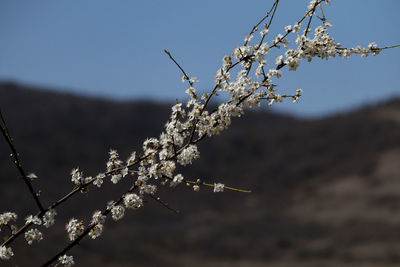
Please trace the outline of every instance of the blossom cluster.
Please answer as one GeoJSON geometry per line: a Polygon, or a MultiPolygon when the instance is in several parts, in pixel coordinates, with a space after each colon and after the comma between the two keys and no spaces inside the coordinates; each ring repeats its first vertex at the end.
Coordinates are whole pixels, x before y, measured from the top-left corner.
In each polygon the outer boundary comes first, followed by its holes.
{"type": "Polygon", "coordinates": [[[27,241],[30,246],[34,241],[40,242],[43,238],[43,236],[42,234],[39,230],[35,228],[36,229],[31,229],[26,232],[25,233],[25,238],[27,241]]]}
{"type": "Polygon", "coordinates": [[[0,246],[0,259],[5,260],[7,260],[11,258],[14,254],[12,250],[12,248],[8,247],[8,248],[4,246],[0,246]]]}
{"type": "Polygon", "coordinates": [[[17,217],[18,217],[16,213],[10,212],[6,212],[2,214],[0,214],[0,231],[3,226],[10,225],[9,223],[12,221],[16,221],[17,217]]]}
{"type": "Polygon", "coordinates": [[[124,206],[120,205],[114,205],[111,210],[112,216],[112,218],[116,221],[122,219],[125,213],[125,209],[124,206]]]}
{"type": "Polygon", "coordinates": [[[70,256],[64,255],[58,258],[59,263],[60,263],[67,267],[73,266],[75,263],[73,257],[74,256],[70,256]]]}
{"type": "MultiPolygon", "coordinates": [[[[382,50],[372,41],[366,49],[359,46],[352,48],[344,48],[332,38],[327,29],[332,26],[322,14],[322,24],[312,30],[310,22],[318,6],[331,0],[311,0],[304,16],[295,23],[285,26],[281,33],[270,37],[269,32],[273,16],[269,16],[270,21],[262,25],[267,16],[244,38],[244,44],[234,48],[231,53],[223,57],[221,67],[217,69],[215,76],[215,85],[210,92],[199,95],[195,86],[197,78],[188,76],[167,51],[166,52],[182,71],[182,82],[189,82],[186,91],[188,98],[185,104],[178,102],[172,106],[170,116],[159,136],[144,139],[141,152],[134,151],[127,160],[122,160],[116,150],[110,150],[104,171],[94,176],[85,177],[83,171],[75,167],[71,172],[71,180],[74,185],[73,193],[78,191],[86,192],[90,184],[100,189],[107,178],[113,184],[119,183],[124,179],[131,179],[133,186],[117,201],[110,201],[104,211],[95,211],[90,222],[86,228],[82,220],[71,218],[65,227],[70,241],[75,242],[80,235],[88,234],[94,240],[103,233],[106,216],[110,213],[113,220],[117,221],[123,218],[127,209],[135,210],[143,207],[146,195],[160,201],[155,195],[160,184],[175,187],[181,184],[191,186],[195,192],[199,191],[201,186],[209,186],[216,193],[234,189],[218,182],[208,184],[199,179],[195,181],[188,180],[180,173],[175,173],[178,168],[190,165],[201,156],[197,144],[204,138],[219,134],[231,126],[232,118],[242,116],[247,108],[258,107],[264,102],[270,106],[287,98],[295,102],[301,97],[303,90],[297,88],[290,94],[279,92],[277,82],[283,75],[284,66],[289,71],[296,71],[304,60],[310,63],[314,58],[327,59],[337,56],[348,57],[353,54],[376,55],[382,50]],[[215,108],[210,108],[210,100],[224,94],[224,101],[215,108]],[[274,60],[267,59],[273,49],[279,53],[274,60]],[[308,19],[309,23],[304,22],[308,19]]],[[[38,216],[28,215],[25,220],[25,226],[35,225],[49,227],[54,224],[56,213],[53,205],[46,209],[42,209],[38,216]]],[[[17,219],[17,214],[10,212],[0,214],[0,231],[3,226],[9,226],[14,234],[15,226],[9,224],[17,219]]],[[[37,228],[24,231],[26,241],[30,244],[43,239],[43,235],[37,228]]],[[[59,254],[58,263],[68,266],[74,265],[74,257],[59,254]]],[[[13,254],[11,247],[0,246],[0,259],[9,259],[13,254]]],[[[27,176],[32,181],[38,177],[34,173],[27,176]]],[[[279,1],[275,1],[275,10],[279,1]]]]}
{"type": "Polygon", "coordinates": [[[84,221],[78,221],[77,219],[73,218],[68,222],[68,223],[66,226],[66,231],[67,229],[69,239],[72,241],[76,239],[85,229],[83,222],[84,221]]]}

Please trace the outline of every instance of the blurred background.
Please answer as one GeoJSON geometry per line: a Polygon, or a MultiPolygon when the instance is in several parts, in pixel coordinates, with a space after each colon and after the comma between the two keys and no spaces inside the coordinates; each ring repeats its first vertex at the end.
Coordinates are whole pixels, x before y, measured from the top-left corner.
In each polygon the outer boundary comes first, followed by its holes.
{"type": "MultiPolygon", "coordinates": [[[[296,103],[284,103],[246,113],[244,118],[234,120],[232,127],[221,135],[200,143],[201,158],[189,167],[179,170],[188,178],[222,182],[231,186],[254,190],[251,194],[231,192],[216,195],[205,187],[198,194],[184,186],[172,190],[168,187],[160,189],[160,197],[182,212],[177,215],[148,199],[143,209],[130,213],[119,223],[108,221],[100,240],[85,240],[70,253],[76,257],[77,266],[255,266],[398,266],[400,262],[400,179],[400,89],[398,83],[400,48],[383,51],[377,57],[319,60],[302,64],[297,72],[286,72],[278,82],[281,93],[290,93],[301,87],[305,95],[296,103]]],[[[73,188],[69,176],[71,168],[79,166],[89,177],[104,169],[109,148],[118,149],[123,160],[134,150],[140,151],[144,138],[159,135],[169,115],[170,105],[175,99],[184,100],[186,85],[181,83],[179,71],[162,51],[169,50],[191,76],[198,77],[197,89],[209,91],[222,58],[243,42],[243,38],[272,5],[273,1],[168,1],[52,1],[5,1],[0,2],[0,106],[22,157],[24,168],[40,177],[33,186],[42,191],[41,198],[45,204],[50,204],[73,188]]],[[[334,27],[328,32],[345,47],[366,46],[373,40],[381,47],[400,43],[397,14],[400,6],[397,0],[334,1],[323,10],[334,27]]],[[[132,181],[127,179],[115,187],[108,180],[101,190],[93,188],[88,195],[80,195],[58,210],[57,226],[44,232],[45,240],[30,247],[22,238],[13,245],[15,256],[11,262],[0,262],[1,266],[37,266],[61,249],[68,242],[64,227],[71,215],[88,221],[93,210],[102,209],[107,201],[117,198],[132,181]]],[[[9,150],[5,142],[0,140],[0,211],[18,211],[20,225],[25,215],[37,212],[9,157],[9,150]]],[[[271,34],[277,33],[303,16],[309,1],[281,1],[271,34]]]]}
{"type": "MultiPolygon", "coordinates": [[[[163,49],[169,50],[189,73],[199,79],[198,89],[206,91],[213,85],[214,77],[224,55],[230,54],[234,47],[242,44],[244,37],[272,5],[273,1],[255,0],[244,3],[236,0],[230,1],[133,1],[121,0],[116,3],[104,0],[72,1],[57,1],[45,0],[33,1],[23,0],[17,1],[5,0],[0,2],[0,31],[2,38],[0,45],[0,79],[14,81],[25,84],[88,95],[119,99],[150,99],[160,101],[180,99],[184,97],[185,86],[180,81],[180,73],[164,53],[163,49]]],[[[296,105],[278,105],[277,109],[297,115],[318,116],[380,100],[399,94],[397,75],[400,70],[400,48],[382,52],[379,57],[361,58],[357,56],[347,59],[314,60],[312,64],[305,63],[295,72],[288,73],[278,82],[283,92],[292,92],[298,88],[302,88],[306,97],[296,105]]],[[[399,44],[400,34],[397,28],[398,20],[397,13],[400,8],[399,1],[354,0],[350,1],[332,1],[325,9],[325,15],[334,26],[330,31],[331,35],[345,47],[353,47],[359,44],[366,47],[370,41],[376,41],[379,46],[399,44]]],[[[277,17],[271,30],[271,35],[282,32],[284,26],[294,23],[303,16],[309,1],[280,1],[277,17]]],[[[270,63],[274,65],[274,59],[269,59],[270,63]]]]}

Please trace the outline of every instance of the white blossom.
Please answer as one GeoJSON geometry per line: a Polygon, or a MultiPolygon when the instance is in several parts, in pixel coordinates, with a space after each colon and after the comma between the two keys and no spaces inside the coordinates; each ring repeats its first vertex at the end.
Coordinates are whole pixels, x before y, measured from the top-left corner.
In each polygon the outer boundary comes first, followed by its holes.
{"type": "Polygon", "coordinates": [[[175,171],[176,167],[176,165],[174,161],[163,161],[161,164],[160,169],[161,173],[166,176],[169,177],[173,176],[173,172],[175,171]]]}
{"type": "Polygon", "coordinates": [[[123,218],[125,212],[125,208],[124,207],[120,205],[115,205],[117,206],[113,206],[111,209],[112,218],[115,220],[119,220],[123,218]]]}
{"type": "Polygon", "coordinates": [[[59,263],[63,264],[64,266],[69,267],[75,264],[74,259],[73,261],[73,256],[71,256],[63,255],[58,258],[59,263]]]}
{"type": "Polygon", "coordinates": [[[314,8],[315,8],[315,7],[318,2],[318,0],[311,0],[308,6],[308,10],[309,8],[310,10],[314,8]]]}
{"type": "Polygon", "coordinates": [[[289,71],[295,71],[299,65],[300,60],[296,57],[289,56],[284,62],[284,63],[288,65],[289,69],[289,71]]]}
{"type": "Polygon", "coordinates": [[[284,59],[283,61],[283,57],[284,56],[280,55],[276,57],[275,61],[278,66],[280,64],[283,63],[284,59]]]}
{"type": "Polygon", "coordinates": [[[109,152],[109,159],[107,163],[106,162],[107,171],[109,172],[121,166],[123,162],[119,159],[119,155],[117,151],[111,149],[109,152]]]}
{"type": "Polygon", "coordinates": [[[94,181],[93,184],[94,185],[100,188],[103,183],[103,179],[105,178],[105,174],[103,173],[101,173],[96,176],[94,181]]]}
{"type": "Polygon", "coordinates": [[[263,59],[268,53],[270,49],[268,44],[267,42],[263,42],[258,48],[255,52],[255,57],[256,61],[260,63],[264,62],[265,66],[267,63],[267,61],[263,59]]]}
{"type": "Polygon", "coordinates": [[[9,224],[10,221],[15,221],[17,218],[18,217],[16,213],[10,212],[5,212],[1,214],[0,215],[0,230],[1,232],[1,228],[4,224],[5,225],[9,224]]]}
{"type": "Polygon", "coordinates": [[[227,70],[232,64],[232,57],[231,55],[229,56],[224,56],[222,60],[222,66],[224,70],[227,70]]]}
{"type": "Polygon", "coordinates": [[[179,184],[183,181],[183,177],[182,174],[177,174],[170,183],[170,186],[173,187],[177,186],[179,184]]]}
{"type": "Polygon", "coordinates": [[[148,172],[149,176],[155,178],[153,179],[157,179],[162,176],[161,168],[160,168],[158,163],[152,165],[148,168],[148,172]]]}
{"type": "Polygon", "coordinates": [[[149,194],[152,195],[156,193],[157,189],[158,188],[154,185],[146,184],[142,184],[139,188],[140,193],[141,195],[145,194],[149,194]]]}
{"type": "Polygon", "coordinates": [[[224,184],[220,183],[214,183],[214,192],[223,192],[224,190],[224,184]]]}
{"type": "Polygon", "coordinates": [[[94,180],[94,178],[90,176],[88,177],[86,177],[84,181],[85,183],[89,183],[93,181],[91,180],[94,180]]]}
{"type": "Polygon", "coordinates": [[[106,217],[107,216],[103,215],[101,211],[95,211],[92,216],[92,218],[91,223],[94,224],[104,224],[106,217]]]}
{"type": "Polygon", "coordinates": [[[158,139],[154,138],[149,138],[145,140],[143,144],[143,150],[145,154],[149,155],[155,153],[158,148],[159,144],[159,143],[158,139]]]}
{"type": "Polygon", "coordinates": [[[241,60],[241,59],[246,57],[250,55],[251,53],[251,46],[249,45],[244,46],[238,47],[234,49],[234,55],[237,60],[241,60]]]}
{"type": "Polygon", "coordinates": [[[80,184],[84,181],[83,174],[83,173],[79,171],[79,168],[74,168],[73,170],[72,168],[71,175],[71,181],[76,184],[80,184]]]}
{"type": "Polygon", "coordinates": [[[53,209],[49,209],[44,215],[42,219],[43,221],[43,225],[48,228],[49,227],[53,225],[55,221],[54,217],[57,215],[56,211],[53,209]]]}
{"type": "Polygon", "coordinates": [[[268,31],[268,29],[264,29],[260,31],[261,36],[263,36],[267,35],[268,31]]]}
{"type": "Polygon", "coordinates": [[[42,240],[43,238],[43,236],[41,232],[36,229],[30,229],[29,231],[25,232],[24,236],[29,245],[30,245],[34,242],[32,241],[38,241],[38,242],[42,240]]]}
{"type": "Polygon", "coordinates": [[[249,42],[253,37],[253,35],[246,35],[244,40],[245,42],[249,42]]]}
{"type": "Polygon", "coordinates": [[[26,221],[25,224],[32,223],[36,225],[41,225],[42,221],[38,216],[36,216],[30,215],[26,217],[25,220],[26,221]]]}
{"type": "Polygon", "coordinates": [[[127,164],[130,165],[131,165],[135,162],[136,158],[136,153],[134,150],[134,153],[133,151],[127,161],[127,164]]]}
{"type": "Polygon", "coordinates": [[[301,27],[301,23],[298,23],[294,24],[292,29],[294,32],[298,32],[298,31],[301,27]]]}
{"type": "Polygon", "coordinates": [[[196,90],[193,86],[189,86],[186,90],[185,93],[189,95],[189,96],[193,98],[197,98],[196,90]]]}
{"type": "Polygon", "coordinates": [[[191,164],[193,160],[199,158],[200,154],[197,149],[197,146],[195,145],[189,145],[189,146],[182,150],[180,154],[178,155],[177,160],[181,165],[184,165],[191,164]]]}
{"type": "Polygon", "coordinates": [[[268,74],[266,74],[270,77],[277,76],[275,77],[280,78],[282,75],[280,71],[276,69],[269,69],[268,74]]]}
{"type": "Polygon", "coordinates": [[[273,99],[270,99],[268,103],[269,106],[273,105],[273,104],[275,101],[274,97],[273,99]]]}
{"type": "Polygon", "coordinates": [[[128,175],[128,167],[126,167],[122,169],[121,172],[122,177],[126,177],[124,176],[128,175]]]}
{"type": "Polygon", "coordinates": [[[133,209],[137,209],[143,206],[143,201],[139,196],[134,193],[129,193],[125,195],[123,199],[124,201],[125,207],[128,208],[133,209]]]}
{"type": "Polygon", "coordinates": [[[26,177],[30,179],[32,182],[33,180],[38,178],[36,174],[32,173],[31,173],[26,176],[26,177]]]}
{"type": "Polygon", "coordinates": [[[0,246],[0,259],[3,260],[9,260],[14,254],[11,248],[11,247],[0,246]]]}
{"type": "Polygon", "coordinates": [[[103,231],[104,227],[104,225],[102,224],[96,224],[89,232],[89,236],[93,239],[95,239],[100,236],[103,231]]]}
{"type": "Polygon", "coordinates": [[[283,39],[283,35],[281,34],[277,34],[273,40],[273,42],[272,40],[273,44],[276,44],[282,41],[283,39]]]}
{"type": "Polygon", "coordinates": [[[198,78],[194,76],[193,76],[189,78],[189,80],[191,83],[198,82],[198,78]]]}
{"type": "Polygon", "coordinates": [[[371,49],[376,49],[377,48],[377,44],[373,41],[374,42],[370,42],[368,45],[368,48],[371,49]]]}
{"type": "Polygon", "coordinates": [[[113,174],[111,177],[111,182],[114,184],[118,183],[121,179],[122,177],[122,175],[120,174],[113,174]]]}
{"type": "Polygon", "coordinates": [[[66,229],[69,235],[69,239],[72,241],[76,239],[84,230],[84,226],[83,221],[78,221],[77,219],[73,218],[68,222],[67,226],[66,224],[66,229]]]}

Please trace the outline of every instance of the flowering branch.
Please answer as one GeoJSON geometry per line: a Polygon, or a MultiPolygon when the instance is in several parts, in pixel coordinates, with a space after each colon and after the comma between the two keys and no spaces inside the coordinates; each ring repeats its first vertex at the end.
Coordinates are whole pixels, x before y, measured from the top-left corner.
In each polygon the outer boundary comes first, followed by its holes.
{"type": "Polygon", "coordinates": [[[69,244],[61,251],[54,256],[41,266],[48,266],[57,260],[61,261],[66,258],[62,256],[76,245],[86,236],[90,234],[95,228],[104,223],[106,217],[113,209],[115,207],[123,201],[125,196],[137,189],[137,185],[132,185],[127,192],[126,195],[122,196],[114,203],[106,208],[100,215],[96,216],[101,219],[93,220],[92,222],[87,228],[82,231],[74,225],[67,225],[67,229],[70,232],[74,231],[75,233],[73,236],[73,241],[69,244]],[[81,231],[77,235],[76,231],[81,231]]]}
{"type": "Polygon", "coordinates": [[[183,183],[197,192],[201,186],[213,188],[213,192],[223,192],[225,189],[249,194],[252,191],[231,187],[217,182],[211,183],[205,182],[201,179],[193,180],[187,179],[181,174],[175,174],[177,164],[187,166],[200,157],[197,144],[204,139],[218,134],[230,127],[232,118],[242,116],[246,108],[258,107],[264,100],[270,105],[288,98],[295,102],[301,97],[302,89],[296,89],[295,92],[278,94],[276,80],[282,77],[282,72],[286,66],[289,71],[295,71],[305,58],[309,63],[314,58],[328,59],[337,55],[345,58],[355,53],[365,57],[370,54],[377,55],[381,50],[398,47],[399,45],[388,46],[380,48],[372,41],[366,49],[359,46],[352,48],[343,48],[328,34],[328,27],[332,26],[326,19],[322,5],[330,0],[311,0],[303,17],[294,24],[286,26],[283,33],[272,37],[269,44],[266,40],[280,1],[275,0],[269,11],[258,22],[245,37],[243,45],[233,49],[232,53],[223,57],[221,68],[217,70],[214,85],[209,92],[199,96],[195,87],[196,77],[190,77],[168,50],[163,50],[182,73],[182,82],[188,81],[187,93],[190,98],[185,104],[178,102],[172,107],[172,111],[163,131],[158,138],[147,138],[143,143],[142,152],[138,154],[134,151],[127,161],[122,161],[116,150],[110,150],[106,170],[94,176],[85,177],[82,171],[76,168],[71,171],[71,180],[74,185],[72,190],[45,209],[41,204],[21,166],[19,159],[3,118],[0,113],[2,124],[1,130],[13,153],[16,165],[39,207],[39,211],[35,216],[31,215],[26,218],[26,223],[18,229],[9,226],[9,222],[16,219],[16,214],[10,212],[0,214],[0,228],[4,225],[12,229],[12,234],[0,247],[0,259],[9,259],[13,254],[11,248],[7,246],[20,235],[24,234],[28,244],[42,239],[42,234],[36,229],[29,229],[34,225],[43,225],[48,227],[54,224],[55,208],[66,202],[79,192],[86,192],[89,186],[101,187],[105,178],[109,177],[111,182],[115,184],[126,177],[133,179],[132,186],[116,201],[109,202],[103,211],[95,211],[89,224],[85,227],[83,221],[73,218],[67,223],[66,230],[71,242],[57,254],[46,262],[44,267],[53,263],[69,266],[74,263],[73,257],[64,255],[85,237],[97,238],[103,232],[105,219],[111,213],[112,220],[120,220],[124,215],[126,209],[137,209],[143,206],[147,196],[174,212],[179,213],[156,195],[157,189],[160,185],[175,187],[183,183]],[[272,48],[279,49],[285,48],[285,52],[275,58],[275,65],[266,70],[270,64],[266,58],[272,48]],[[209,104],[212,97],[217,97],[221,94],[227,95],[229,100],[223,101],[215,110],[210,110],[209,104]],[[311,38],[311,30],[316,20],[312,21],[320,6],[322,25],[316,26],[311,38]],[[293,47],[289,48],[291,34],[296,34],[293,47]],[[253,35],[259,31],[260,35],[259,40],[252,43],[253,35]],[[308,21],[302,33],[299,32],[304,21],[308,21]]]}

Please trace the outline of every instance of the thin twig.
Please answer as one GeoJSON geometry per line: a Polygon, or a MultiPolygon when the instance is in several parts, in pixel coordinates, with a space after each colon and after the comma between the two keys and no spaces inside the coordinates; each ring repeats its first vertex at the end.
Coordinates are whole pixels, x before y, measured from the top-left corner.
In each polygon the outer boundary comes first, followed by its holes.
{"type": "MultiPolygon", "coordinates": [[[[256,32],[257,29],[260,24],[268,18],[273,9],[274,9],[274,14],[276,9],[276,8],[279,2],[279,0],[276,0],[269,11],[267,13],[257,24],[253,26],[252,30],[250,31],[249,35],[251,35],[256,32]]],[[[268,29],[270,24],[271,24],[272,19],[270,19],[270,20],[267,27],[266,28],[268,29]]],[[[244,45],[247,45],[248,41],[245,41],[244,45]]],[[[273,15],[272,16],[273,18],[273,15]]]]}
{"type": "MultiPolygon", "coordinates": [[[[214,187],[214,184],[205,183],[205,182],[199,180],[195,181],[188,180],[184,179],[183,182],[187,184],[198,185],[203,185],[209,187],[214,187]]],[[[251,190],[247,190],[243,189],[235,188],[227,186],[224,186],[224,188],[234,191],[245,193],[249,193],[253,192],[251,190]]],[[[163,178],[172,181],[173,179],[173,178],[163,175],[163,178]]]]}
{"type": "MultiPolygon", "coordinates": [[[[379,48],[375,48],[375,50],[379,50],[377,51],[388,49],[399,47],[400,47],[400,44],[396,44],[398,45],[387,46],[379,48]]],[[[336,47],[337,50],[341,50],[352,49],[352,48],[336,47]]]]}
{"type": "Polygon", "coordinates": [[[156,197],[152,195],[149,195],[151,198],[165,207],[170,210],[177,214],[181,212],[180,211],[175,209],[171,207],[170,207],[168,203],[161,200],[160,197],[156,197]]]}
{"type": "Polygon", "coordinates": [[[14,163],[18,170],[24,182],[28,188],[30,193],[32,196],[42,215],[44,213],[44,209],[38,197],[38,195],[33,188],[29,178],[27,177],[25,172],[22,167],[21,160],[20,162],[19,154],[16,149],[15,145],[13,144],[13,140],[9,133],[5,120],[0,109],[0,117],[1,125],[0,129],[10,148],[12,152],[11,155],[14,160],[14,163]]]}
{"type": "Polygon", "coordinates": [[[168,50],[164,49],[164,51],[169,57],[177,66],[180,69],[186,80],[188,80],[189,84],[192,86],[193,86],[193,82],[192,82],[187,74],[184,70],[179,64],[172,56],[170,52],[168,50]]]}

